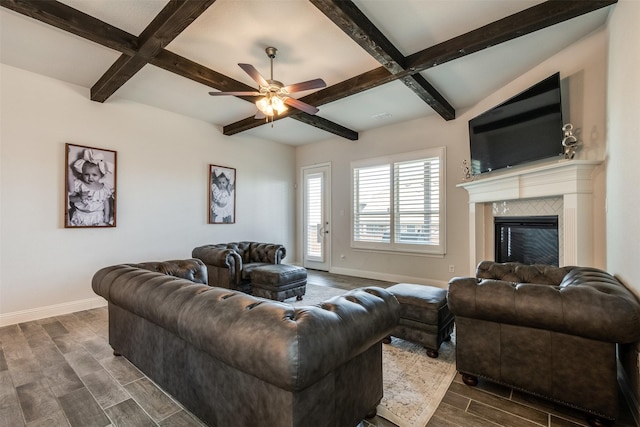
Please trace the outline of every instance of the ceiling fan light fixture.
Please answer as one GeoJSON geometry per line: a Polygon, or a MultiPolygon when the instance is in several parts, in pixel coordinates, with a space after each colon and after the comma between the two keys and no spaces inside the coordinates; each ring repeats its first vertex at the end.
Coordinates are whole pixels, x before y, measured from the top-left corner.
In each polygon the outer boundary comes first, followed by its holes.
{"type": "Polygon", "coordinates": [[[254,103],[260,112],[254,116],[257,119],[266,117],[268,121],[273,122],[275,113],[279,115],[288,110],[288,105],[305,113],[312,115],[316,114],[319,110],[315,107],[295,98],[291,97],[289,93],[299,92],[326,87],[325,81],[319,78],[298,83],[286,86],[281,82],[273,79],[273,60],[276,55],[277,49],[273,47],[267,47],[265,51],[270,60],[270,79],[265,79],[251,64],[241,63],[237,64],[258,84],[258,91],[250,91],[208,92],[213,96],[223,95],[244,96],[256,96],[261,97],[254,103]]]}
{"type": "Polygon", "coordinates": [[[287,107],[281,98],[277,96],[273,96],[271,99],[271,105],[275,111],[279,114],[280,114],[287,110],[287,107]]]}
{"type": "Polygon", "coordinates": [[[268,94],[264,97],[255,102],[257,108],[267,117],[273,117],[276,113],[280,114],[287,110],[287,107],[281,98],[272,94],[268,94]]]}

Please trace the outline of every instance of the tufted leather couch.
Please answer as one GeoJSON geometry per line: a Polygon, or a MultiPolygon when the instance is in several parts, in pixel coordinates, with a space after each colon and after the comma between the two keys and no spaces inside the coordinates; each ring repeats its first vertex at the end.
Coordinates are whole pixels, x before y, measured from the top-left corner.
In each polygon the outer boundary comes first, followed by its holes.
{"type": "Polygon", "coordinates": [[[618,397],[616,354],[616,344],[634,342],[640,340],[640,304],[633,294],[616,278],[599,269],[579,267],[558,267],[484,261],[477,266],[476,278],[454,278],[449,281],[448,303],[456,322],[456,364],[466,384],[475,385],[479,376],[588,412],[593,425],[615,419],[618,411],[618,397]]]}
{"type": "Polygon", "coordinates": [[[291,427],[295,426],[334,427],[353,427],[367,415],[372,415],[382,396],[382,340],[399,321],[399,304],[391,294],[380,288],[365,288],[332,298],[319,305],[296,308],[288,304],[258,298],[239,292],[198,283],[180,277],[201,279],[206,269],[200,259],[110,266],[97,271],[92,280],[93,290],[109,302],[109,341],[115,352],[123,355],[207,424],[220,427],[291,427]]]}
{"type": "Polygon", "coordinates": [[[285,247],[279,244],[264,243],[244,241],[227,243],[213,244],[196,247],[192,252],[192,257],[202,260],[207,267],[210,284],[220,287],[237,290],[247,293],[251,293],[250,274],[253,269],[268,264],[280,264],[286,255],[285,247]]]}

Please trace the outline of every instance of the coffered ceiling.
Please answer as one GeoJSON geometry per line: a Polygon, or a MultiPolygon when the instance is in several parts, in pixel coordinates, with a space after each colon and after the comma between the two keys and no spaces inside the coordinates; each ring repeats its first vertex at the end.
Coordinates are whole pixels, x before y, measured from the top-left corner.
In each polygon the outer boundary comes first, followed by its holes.
{"type": "Polygon", "coordinates": [[[0,62],[67,82],[89,89],[86,95],[96,102],[134,101],[212,123],[231,139],[248,135],[294,145],[318,141],[337,135],[351,141],[369,129],[434,114],[447,121],[542,61],[605,24],[611,5],[616,1],[454,0],[200,0],[176,1],[156,0],[0,0],[0,62]],[[237,64],[252,63],[264,77],[269,77],[269,60],[264,51],[269,45],[279,49],[274,64],[273,77],[286,85],[320,77],[328,84],[325,89],[296,93],[295,97],[320,108],[315,117],[291,108],[272,125],[254,118],[256,98],[210,97],[208,91],[255,90],[257,85],[237,64]]]}

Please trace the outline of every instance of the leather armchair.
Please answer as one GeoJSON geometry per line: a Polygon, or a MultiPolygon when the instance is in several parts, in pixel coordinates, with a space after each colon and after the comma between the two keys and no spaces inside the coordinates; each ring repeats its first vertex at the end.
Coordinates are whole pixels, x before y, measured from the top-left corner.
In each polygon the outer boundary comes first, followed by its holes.
{"type": "Polygon", "coordinates": [[[206,245],[194,248],[192,252],[192,257],[202,260],[206,266],[210,285],[241,291],[247,293],[251,293],[250,274],[254,268],[268,264],[280,264],[286,255],[286,248],[279,244],[264,243],[243,241],[244,242],[236,242],[206,245]]]}
{"type": "Polygon", "coordinates": [[[592,424],[614,420],[618,411],[618,397],[616,344],[634,342],[640,340],[640,304],[633,294],[616,278],[601,270],[581,267],[558,267],[484,261],[477,266],[477,277],[453,278],[449,283],[448,302],[450,311],[455,315],[456,329],[456,365],[466,384],[475,386],[478,376],[588,412],[592,424]]]}

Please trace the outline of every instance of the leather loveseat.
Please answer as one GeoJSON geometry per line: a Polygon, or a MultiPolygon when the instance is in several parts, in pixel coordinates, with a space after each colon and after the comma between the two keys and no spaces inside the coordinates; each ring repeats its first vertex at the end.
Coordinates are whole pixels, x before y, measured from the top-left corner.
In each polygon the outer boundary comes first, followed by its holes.
{"type": "Polygon", "coordinates": [[[602,270],[580,267],[558,267],[484,261],[477,266],[476,277],[454,278],[449,282],[448,303],[456,323],[456,365],[466,384],[475,385],[479,376],[587,412],[593,426],[616,419],[619,405],[616,356],[616,344],[634,342],[640,340],[640,304],[633,294],[618,280],[602,270]]]}
{"type": "Polygon", "coordinates": [[[196,247],[192,252],[192,257],[202,260],[207,268],[210,285],[241,291],[247,293],[251,293],[251,273],[255,268],[269,264],[280,264],[286,255],[285,247],[279,244],[243,241],[227,243],[213,244],[196,247]]]}
{"type": "Polygon", "coordinates": [[[179,276],[201,279],[207,270],[199,259],[153,263],[117,265],[101,269],[93,276],[92,289],[108,301],[109,319],[109,341],[116,354],[122,354],[149,377],[210,426],[227,427],[291,427],[295,426],[334,427],[353,427],[368,415],[373,415],[382,397],[382,340],[399,321],[399,304],[391,294],[380,288],[365,288],[332,298],[319,305],[296,308],[288,304],[258,298],[239,292],[192,282],[179,276]]]}

